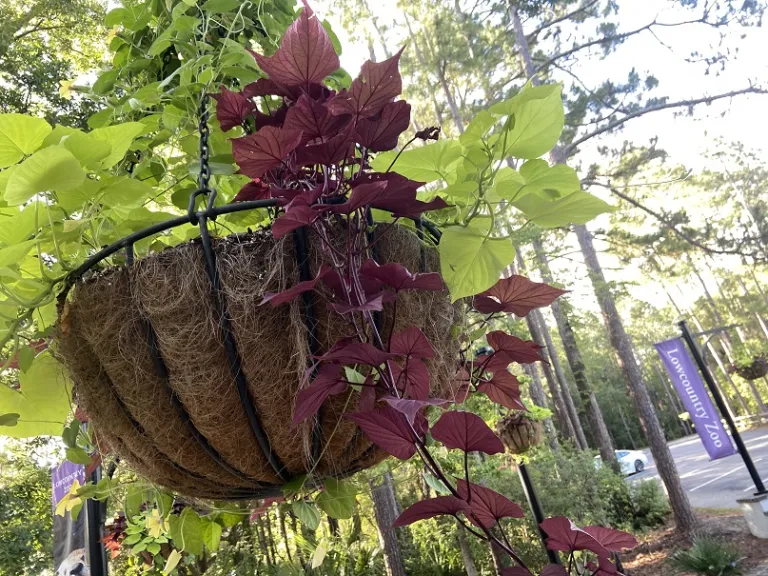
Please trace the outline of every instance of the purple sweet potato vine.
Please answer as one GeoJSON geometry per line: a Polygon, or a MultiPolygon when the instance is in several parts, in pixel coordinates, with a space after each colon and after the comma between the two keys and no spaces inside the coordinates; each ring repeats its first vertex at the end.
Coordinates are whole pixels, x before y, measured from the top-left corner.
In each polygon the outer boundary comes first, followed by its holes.
{"type": "MultiPolygon", "coordinates": [[[[538,345],[498,330],[486,335],[490,353],[469,359],[466,347],[458,359],[453,398],[430,398],[430,373],[425,361],[436,355],[425,333],[415,326],[383,335],[375,316],[390,302],[393,317],[397,314],[397,298],[404,290],[445,291],[441,274],[412,272],[399,263],[378,264],[374,258],[376,241],[401,219],[419,219],[424,213],[448,207],[439,196],[427,202],[417,199],[423,183],[398,175],[396,159],[386,172],[372,171],[369,161],[375,153],[396,149],[399,137],[410,125],[410,104],[397,98],[403,88],[398,66],[400,53],[380,63],[367,62],[348,90],[332,91],[322,81],[339,68],[339,60],[322,25],[306,4],[298,20],[289,28],[274,56],[253,55],[266,76],[236,93],[223,88],[217,96],[217,117],[224,131],[241,126],[247,135],[232,140],[234,157],[242,173],[253,179],[237,194],[235,201],[277,198],[280,208],[271,230],[276,239],[304,226],[317,236],[332,266],[323,265],[314,277],[276,294],[267,294],[262,305],[281,306],[323,283],[331,308],[348,323],[354,336],[340,340],[316,359],[298,396],[292,424],[313,418],[329,396],[346,393],[354,384],[362,391],[356,411],[347,414],[377,446],[403,461],[418,454],[427,470],[444,484],[450,495],[420,501],[404,511],[394,524],[400,526],[441,515],[455,516],[476,538],[492,540],[518,564],[504,571],[504,576],[531,575],[505,534],[500,520],[523,517],[522,508],[502,495],[470,480],[466,455],[471,452],[495,454],[505,451],[501,441],[478,415],[451,408],[476,392],[511,410],[525,410],[518,380],[507,370],[512,363],[525,364],[541,360],[538,345]],[[450,450],[464,451],[464,479],[454,479],[444,472],[428,449],[428,436],[450,450]],[[371,209],[388,211],[392,221],[377,225],[377,235],[371,234],[371,209]],[[331,241],[332,227],[346,229],[347,240],[344,248],[331,241]],[[430,407],[444,411],[430,428],[425,412],[430,407]],[[364,382],[349,382],[346,366],[364,375],[364,382]]],[[[566,567],[548,565],[540,576],[568,574],[618,575],[611,554],[635,545],[633,537],[623,532],[599,527],[578,528],[566,517],[545,520],[549,548],[566,553],[566,567]]],[[[550,305],[563,291],[513,275],[473,298],[474,312],[483,315],[482,326],[501,313],[524,316],[534,308],[550,305]]],[[[405,147],[417,139],[437,140],[439,130],[430,128],[418,133],[405,147]]]]}

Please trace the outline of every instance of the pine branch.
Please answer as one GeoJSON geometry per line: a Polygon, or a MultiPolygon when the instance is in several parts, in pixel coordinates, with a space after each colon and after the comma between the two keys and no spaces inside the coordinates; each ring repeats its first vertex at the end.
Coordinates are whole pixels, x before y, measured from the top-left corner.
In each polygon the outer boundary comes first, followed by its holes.
{"type": "Polygon", "coordinates": [[[665,103],[647,107],[628,114],[621,118],[611,121],[604,126],[593,131],[578,138],[564,147],[563,152],[564,156],[567,157],[574,153],[577,147],[593,137],[615,129],[628,121],[646,114],[672,108],[690,107],[702,104],[709,104],[718,100],[746,94],[768,94],[768,90],[752,86],[750,87],[725,93],[693,99],[665,103]]]}
{"type": "Polygon", "coordinates": [[[746,242],[746,240],[740,241],[735,249],[720,249],[709,246],[694,238],[689,234],[679,228],[668,218],[663,214],[649,208],[637,200],[621,192],[614,186],[596,181],[583,181],[582,184],[586,186],[596,185],[605,188],[615,195],[654,218],[670,231],[686,242],[696,247],[709,254],[747,256],[759,261],[763,261],[767,260],[766,256],[758,252],[744,252],[741,248],[746,242]]]}
{"type": "Polygon", "coordinates": [[[586,3],[571,12],[565,14],[543,24],[527,35],[527,40],[529,43],[533,43],[541,32],[561,22],[568,20],[581,13],[586,11],[599,2],[599,0],[593,0],[586,3]]]}
{"type": "MultiPolygon", "coordinates": [[[[552,64],[577,52],[594,46],[608,44],[624,40],[630,37],[652,29],[655,26],[667,28],[682,26],[699,23],[714,26],[718,25],[706,22],[706,14],[700,18],[678,22],[668,23],[661,23],[655,20],[655,19],[647,24],[636,29],[610,36],[600,37],[581,44],[577,45],[546,60],[536,67],[535,73],[538,73],[552,64]]],[[[512,79],[517,79],[525,76],[525,73],[520,73],[512,79]]]]}

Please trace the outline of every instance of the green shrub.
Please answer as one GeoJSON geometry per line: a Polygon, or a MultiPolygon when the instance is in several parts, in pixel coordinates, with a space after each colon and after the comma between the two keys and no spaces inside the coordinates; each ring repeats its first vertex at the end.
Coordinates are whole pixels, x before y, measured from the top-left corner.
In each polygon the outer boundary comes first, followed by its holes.
{"type": "Polygon", "coordinates": [[[677,552],[672,557],[672,564],[681,571],[693,572],[705,576],[735,576],[743,573],[738,566],[742,559],[734,548],[710,536],[702,536],[694,539],[694,544],[690,549],[677,552]]]}
{"type": "Polygon", "coordinates": [[[632,506],[631,517],[632,525],[636,530],[655,527],[663,524],[666,517],[670,510],[668,501],[666,496],[661,489],[657,482],[649,480],[650,481],[640,481],[632,484],[630,488],[631,508],[632,506]]]}

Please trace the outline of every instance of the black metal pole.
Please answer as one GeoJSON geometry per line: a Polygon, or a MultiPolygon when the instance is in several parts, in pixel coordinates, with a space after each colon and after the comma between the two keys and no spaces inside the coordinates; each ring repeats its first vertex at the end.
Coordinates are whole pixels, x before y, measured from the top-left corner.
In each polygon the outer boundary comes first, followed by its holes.
{"type": "Polygon", "coordinates": [[[733,439],[757,490],[754,495],[766,494],[767,492],[733,419],[723,399],[711,374],[705,364],[698,347],[685,321],[678,322],[683,338],[686,342],[692,354],[695,361],[698,366],[722,416],[726,421],[728,425],[733,439]]]}
{"type": "MultiPolygon", "coordinates": [[[[107,566],[106,551],[102,541],[105,510],[105,503],[91,498],[86,501],[86,527],[88,542],[87,542],[89,566],[91,576],[107,576],[107,566]]],[[[101,466],[98,466],[90,475],[89,480],[96,484],[102,479],[101,466]]]]}
{"type": "Polygon", "coordinates": [[[525,464],[519,463],[517,467],[526,498],[530,509],[534,517],[541,539],[543,545],[550,563],[555,564],[561,564],[560,558],[556,551],[550,550],[546,545],[546,539],[549,537],[540,525],[545,519],[541,506],[525,464]]]}

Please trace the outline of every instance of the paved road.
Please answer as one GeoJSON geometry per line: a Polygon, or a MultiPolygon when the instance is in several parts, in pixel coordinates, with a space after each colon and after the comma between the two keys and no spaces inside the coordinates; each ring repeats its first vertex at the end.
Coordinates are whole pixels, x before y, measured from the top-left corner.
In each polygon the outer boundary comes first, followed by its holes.
{"type": "MultiPolygon", "coordinates": [[[[671,443],[670,448],[684,487],[688,494],[692,504],[696,507],[723,508],[738,508],[736,499],[749,496],[754,490],[754,486],[740,456],[737,454],[714,461],[710,460],[698,436],[690,436],[671,443]]],[[[743,433],[742,436],[763,481],[768,487],[768,428],[764,427],[759,429],[743,433]]],[[[649,462],[644,472],[628,477],[630,481],[658,478],[658,473],[649,450],[644,450],[649,462]]]]}

